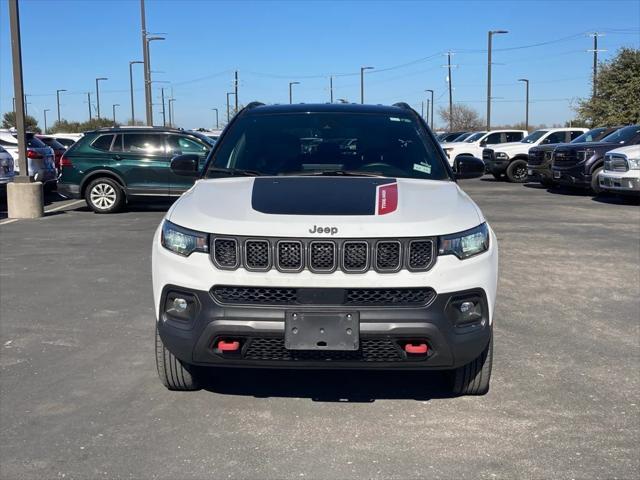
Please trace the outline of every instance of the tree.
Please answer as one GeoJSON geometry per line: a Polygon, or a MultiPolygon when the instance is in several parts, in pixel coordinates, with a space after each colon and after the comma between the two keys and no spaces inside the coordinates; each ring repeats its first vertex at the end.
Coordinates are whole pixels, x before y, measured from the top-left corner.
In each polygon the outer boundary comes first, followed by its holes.
{"type": "Polygon", "coordinates": [[[593,126],[600,125],[616,125],[636,123],[640,122],[640,49],[622,48],[611,61],[600,62],[596,82],[596,96],[585,99],[579,101],[575,109],[577,114],[576,124],[582,124],[587,123],[593,126]]]}
{"type": "MultiPolygon", "coordinates": [[[[2,128],[8,129],[12,128],[16,128],[16,123],[15,112],[12,111],[3,113],[2,124],[2,128]]],[[[25,115],[25,127],[27,131],[32,132],[40,133],[42,131],[38,126],[38,121],[33,117],[29,115],[25,115]]]]}
{"type": "MultiPolygon", "coordinates": [[[[81,133],[90,130],[107,127],[114,127],[113,121],[109,119],[103,118],[98,119],[94,118],[89,121],[82,122],[62,120],[54,122],[53,126],[48,129],[50,133],[56,133],[60,132],[65,133],[81,133]]],[[[119,126],[119,124],[114,125],[119,126]]]]}
{"type": "Polygon", "coordinates": [[[448,107],[440,107],[438,110],[438,114],[442,120],[448,127],[450,131],[467,131],[482,130],[484,123],[476,110],[463,104],[454,104],[452,110],[452,121],[450,126],[449,111],[448,107]]]}

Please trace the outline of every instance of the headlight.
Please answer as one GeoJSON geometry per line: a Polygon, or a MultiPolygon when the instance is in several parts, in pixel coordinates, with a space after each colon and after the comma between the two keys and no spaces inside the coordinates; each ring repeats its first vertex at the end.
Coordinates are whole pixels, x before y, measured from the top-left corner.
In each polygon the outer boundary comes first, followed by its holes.
{"type": "Polygon", "coordinates": [[[628,168],[631,169],[635,170],[640,169],[640,157],[632,158],[627,157],[628,168]]]}
{"type": "Polygon", "coordinates": [[[452,148],[445,148],[444,151],[448,158],[449,156],[450,158],[450,154],[451,150],[453,150],[452,148]]]}
{"type": "Polygon", "coordinates": [[[593,156],[595,152],[593,149],[585,149],[587,150],[578,151],[577,154],[577,158],[579,162],[585,161],[593,156]]]}
{"type": "Polygon", "coordinates": [[[178,226],[168,221],[165,221],[162,228],[161,241],[162,246],[171,251],[180,255],[187,256],[194,252],[200,252],[209,253],[209,247],[208,234],[191,230],[178,226]]]}
{"type": "Polygon", "coordinates": [[[469,230],[449,235],[441,236],[439,240],[439,255],[455,254],[460,259],[465,259],[481,253],[487,251],[489,246],[489,232],[486,222],[476,227],[469,230]]]}
{"type": "Polygon", "coordinates": [[[496,152],[495,155],[496,158],[499,159],[509,159],[509,157],[507,153],[503,152],[496,152]]]}

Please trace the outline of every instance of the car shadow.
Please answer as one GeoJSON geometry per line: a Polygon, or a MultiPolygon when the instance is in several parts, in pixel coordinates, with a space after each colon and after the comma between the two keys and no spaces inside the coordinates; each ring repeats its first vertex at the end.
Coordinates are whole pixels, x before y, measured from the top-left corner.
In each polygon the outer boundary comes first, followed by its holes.
{"type": "Polygon", "coordinates": [[[533,189],[544,190],[548,190],[548,187],[545,186],[539,183],[524,183],[523,186],[527,188],[533,189]]]}
{"type": "Polygon", "coordinates": [[[376,400],[389,399],[405,399],[423,401],[439,398],[453,398],[448,387],[447,378],[443,372],[393,371],[313,370],[296,370],[213,368],[203,370],[204,389],[210,392],[219,394],[249,396],[260,398],[278,397],[283,398],[305,398],[320,402],[338,402],[371,403],[376,400]]]}
{"type": "Polygon", "coordinates": [[[589,196],[593,196],[593,193],[589,190],[577,187],[573,188],[568,186],[557,185],[559,186],[554,186],[547,189],[549,193],[555,194],[584,197],[589,196]]]}
{"type": "Polygon", "coordinates": [[[640,197],[629,196],[610,194],[602,194],[593,196],[592,200],[596,202],[608,204],[619,205],[623,205],[636,206],[640,205],[640,197]]]}

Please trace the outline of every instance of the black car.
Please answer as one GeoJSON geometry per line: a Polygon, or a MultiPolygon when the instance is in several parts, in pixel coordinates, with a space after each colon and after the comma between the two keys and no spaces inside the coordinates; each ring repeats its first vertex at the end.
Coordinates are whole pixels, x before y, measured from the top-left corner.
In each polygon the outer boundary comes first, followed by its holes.
{"type": "MultiPolygon", "coordinates": [[[[527,167],[528,171],[528,182],[538,182],[547,187],[553,186],[555,182],[552,177],[551,164],[553,152],[558,146],[563,144],[546,144],[533,147],[529,150],[527,167]]],[[[614,127],[601,127],[595,128],[584,133],[568,143],[585,143],[598,142],[617,130],[622,127],[618,126],[614,127]]]]}
{"type": "Polygon", "coordinates": [[[589,189],[596,193],[601,191],[597,175],[603,170],[605,153],[621,146],[640,144],[640,125],[631,125],[617,130],[600,141],[595,143],[574,143],[558,146],[554,151],[552,165],[553,181],[563,185],[585,188],[589,189]]]}
{"type": "Polygon", "coordinates": [[[458,132],[450,132],[441,134],[437,137],[441,144],[442,143],[446,143],[455,141],[459,137],[470,132],[460,131],[458,132]]]}

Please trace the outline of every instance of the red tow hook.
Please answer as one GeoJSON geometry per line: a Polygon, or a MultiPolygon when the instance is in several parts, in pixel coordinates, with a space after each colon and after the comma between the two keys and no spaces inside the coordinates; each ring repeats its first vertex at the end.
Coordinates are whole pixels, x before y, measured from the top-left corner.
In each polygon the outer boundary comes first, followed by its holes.
{"type": "Polygon", "coordinates": [[[404,346],[405,353],[406,352],[410,354],[419,354],[424,355],[428,353],[428,345],[425,343],[406,343],[404,346]]]}
{"type": "Polygon", "coordinates": [[[240,347],[240,342],[238,341],[230,341],[220,340],[217,345],[217,347],[220,351],[225,352],[231,352],[238,351],[240,347]]]}

